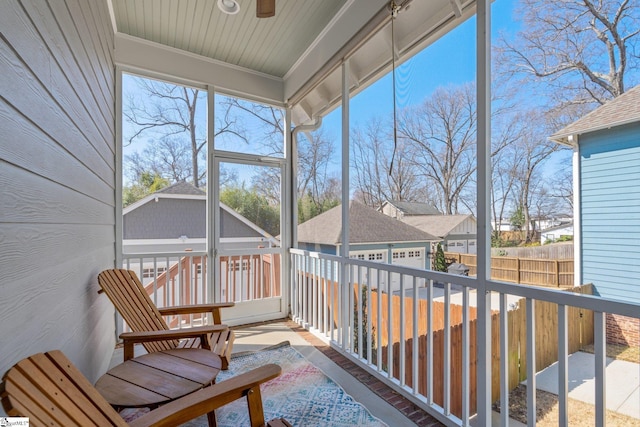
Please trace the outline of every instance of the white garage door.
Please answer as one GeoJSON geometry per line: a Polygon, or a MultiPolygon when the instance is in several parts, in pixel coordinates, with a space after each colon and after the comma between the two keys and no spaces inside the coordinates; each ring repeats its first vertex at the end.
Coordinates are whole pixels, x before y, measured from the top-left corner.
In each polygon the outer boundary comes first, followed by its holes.
{"type": "Polygon", "coordinates": [[[448,252],[463,253],[468,253],[467,250],[467,240],[450,240],[447,247],[448,252]]]}
{"type": "Polygon", "coordinates": [[[424,268],[425,264],[424,257],[424,250],[416,249],[402,249],[400,250],[393,250],[392,255],[392,264],[406,266],[416,268],[424,268]]]}

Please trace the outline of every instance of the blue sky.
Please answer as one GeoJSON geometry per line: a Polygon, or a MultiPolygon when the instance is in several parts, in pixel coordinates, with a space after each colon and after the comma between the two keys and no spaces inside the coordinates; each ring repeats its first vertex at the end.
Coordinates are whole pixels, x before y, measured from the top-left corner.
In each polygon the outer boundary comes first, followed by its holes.
{"type": "MultiPolygon", "coordinates": [[[[476,20],[474,16],[410,59],[396,68],[396,108],[400,109],[421,103],[432,94],[435,89],[441,86],[458,85],[475,81],[476,71],[476,20]]],[[[366,124],[372,117],[377,119],[392,115],[393,111],[392,86],[392,78],[390,73],[354,97],[350,104],[350,122],[352,127],[366,124]]],[[[518,22],[513,21],[514,0],[496,0],[492,6],[492,38],[496,38],[501,30],[514,34],[519,28],[518,22]]],[[[341,109],[337,108],[323,119],[323,128],[333,139],[339,141],[340,137],[341,109]]]]}

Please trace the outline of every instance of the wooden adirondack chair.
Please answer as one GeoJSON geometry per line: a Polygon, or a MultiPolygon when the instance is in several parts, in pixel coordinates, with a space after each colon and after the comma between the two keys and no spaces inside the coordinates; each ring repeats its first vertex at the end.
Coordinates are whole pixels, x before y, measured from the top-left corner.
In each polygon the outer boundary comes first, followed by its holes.
{"type": "MultiPolygon", "coordinates": [[[[266,365],[240,375],[207,387],[162,406],[147,413],[127,424],[61,351],[55,350],[45,353],[38,353],[17,363],[4,375],[0,390],[0,396],[4,409],[9,416],[29,417],[30,426],[88,427],[93,426],[176,426],[205,414],[211,414],[214,410],[240,398],[246,397],[252,427],[264,426],[264,416],[260,388],[260,384],[281,375],[281,368],[273,364],[266,365]]],[[[271,427],[290,426],[284,419],[274,419],[266,425],[271,427]]]]}
{"type": "Polygon", "coordinates": [[[101,272],[98,276],[98,281],[101,289],[109,298],[133,332],[121,334],[124,344],[124,355],[125,361],[133,357],[133,344],[142,342],[148,353],[182,347],[196,347],[209,348],[221,356],[222,362],[222,369],[227,369],[231,354],[234,337],[234,333],[221,323],[220,309],[227,307],[232,307],[235,303],[218,303],[167,307],[158,309],[152,301],[134,271],[123,269],[111,269],[101,272]],[[201,314],[212,313],[214,325],[195,328],[184,328],[186,335],[182,335],[180,330],[171,330],[163,317],[169,315],[201,314]],[[202,330],[208,332],[208,342],[202,342],[200,338],[190,339],[183,339],[189,336],[193,336],[193,330],[202,330]],[[167,334],[167,341],[158,341],[158,334],[167,334]]]}

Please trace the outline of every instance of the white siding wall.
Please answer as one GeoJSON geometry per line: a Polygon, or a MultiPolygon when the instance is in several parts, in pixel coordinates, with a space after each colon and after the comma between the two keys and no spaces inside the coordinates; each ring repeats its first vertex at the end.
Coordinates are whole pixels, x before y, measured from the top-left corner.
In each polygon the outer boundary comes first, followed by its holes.
{"type": "Polygon", "coordinates": [[[0,185],[0,375],[20,359],[37,352],[61,348],[92,382],[107,368],[115,343],[113,309],[106,297],[97,295],[96,275],[103,269],[113,267],[115,262],[114,202],[115,172],[113,32],[106,2],[81,0],[1,0],[0,9],[0,185]]]}

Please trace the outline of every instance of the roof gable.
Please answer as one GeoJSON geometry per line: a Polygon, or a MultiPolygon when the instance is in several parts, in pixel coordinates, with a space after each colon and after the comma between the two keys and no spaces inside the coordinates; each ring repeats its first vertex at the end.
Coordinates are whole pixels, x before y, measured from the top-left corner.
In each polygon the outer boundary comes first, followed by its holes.
{"type": "Polygon", "coordinates": [[[436,207],[431,204],[427,203],[412,202],[400,201],[385,201],[382,205],[389,204],[395,207],[400,210],[406,215],[441,215],[441,213],[436,207]]]}
{"type": "MultiPolygon", "coordinates": [[[[156,192],[123,209],[123,239],[175,239],[184,236],[191,238],[206,238],[206,226],[207,222],[206,209],[206,192],[189,183],[179,182],[156,192]]],[[[269,239],[274,239],[271,235],[225,204],[220,202],[219,212],[221,220],[221,238],[262,237],[269,239]]]]}
{"type": "Polygon", "coordinates": [[[439,237],[443,238],[450,234],[454,229],[466,221],[471,221],[476,222],[475,218],[470,214],[459,214],[455,215],[422,215],[405,217],[403,221],[423,231],[439,237]]]}
{"type": "Polygon", "coordinates": [[[638,85],[606,103],[552,135],[550,139],[556,142],[566,144],[575,144],[571,139],[572,136],[586,133],[636,122],[640,122],[640,85],[638,85]]]}
{"type": "MultiPolygon", "coordinates": [[[[362,243],[428,241],[436,241],[440,239],[403,222],[396,220],[358,202],[351,201],[349,205],[349,243],[354,244],[362,243]]],[[[341,244],[342,236],[342,207],[340,205],[313,218],[298,226],[298,241],[308,243],[335,245],[341,244]]]]}

